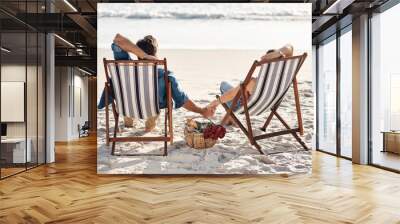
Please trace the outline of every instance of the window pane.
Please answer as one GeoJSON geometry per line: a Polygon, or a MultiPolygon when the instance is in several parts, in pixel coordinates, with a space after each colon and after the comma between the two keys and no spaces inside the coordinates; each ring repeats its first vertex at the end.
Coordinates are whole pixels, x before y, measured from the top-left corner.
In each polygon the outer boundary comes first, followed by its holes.
{"type": "Polygon", "coordinates": [[[341,131],[341,155],[352,158],[352,34],[350,29],[350,31],[340,36],[340,70],[340,109],[341,131]]]}
{"type": "Polygon", "coordinates": [[[325,44],[319,46],[318,51],[318,57],[319,63],[318,70],[318,116],[319,120],[318,125],[318,145],[319,149],[333,153],[336,153],[336,42],[334,37],[333,40],[325,44]]]}
{"type": "Polygon", "coordinates": [[[400,21],[400,5],[397,5],[392,8],[380,14],[374,15],[371,21],[372,25],[372,60],[371,95],[372,147],[372,163],[398,170],[400,170],[400,132],[390,132],[392,131],[400,131],[400,107],[399,103],[400,89],[400,64],[398,61],[398,53],[400,49],[398,42],[400,38],[400,33],[394,28],[398,27],[398,21],[400,21]],[[387,135],[389,139],[384,139],[383,132],[389,132],[387,135]]]}

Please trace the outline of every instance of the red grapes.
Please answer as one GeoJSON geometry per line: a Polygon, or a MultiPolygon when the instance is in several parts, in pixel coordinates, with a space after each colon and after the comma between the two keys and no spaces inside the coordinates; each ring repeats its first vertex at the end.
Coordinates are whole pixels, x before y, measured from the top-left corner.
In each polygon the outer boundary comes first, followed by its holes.
{"type": "Polygon", "coordinates": [[[207,127],[203,130],[204,137],[205,139],[212,138],[213,140],[217,140],[219,138],[223,139],[226,133],[226,129],[223,126],[219,125],[215,125],[213,124],[207,127]]]}

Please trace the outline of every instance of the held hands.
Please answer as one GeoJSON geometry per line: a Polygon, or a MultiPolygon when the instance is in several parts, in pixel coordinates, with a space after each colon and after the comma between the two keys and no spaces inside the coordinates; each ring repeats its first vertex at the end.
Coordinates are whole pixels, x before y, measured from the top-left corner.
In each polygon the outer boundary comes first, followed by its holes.
{"type": "Polygon", "coordinates": [[[217,100],[213,100],[212,103],[211,101],[207,107],[211,107],[215,108],[221,103],[217,100]]]}
{"type": "Polygon", "coordinates": [[[214,116],[216,110],[216,106],[214,106],[208,105],[208,106],[203,108],[201,114],[202,116],[206,118],[210,118],[214,116]]]}

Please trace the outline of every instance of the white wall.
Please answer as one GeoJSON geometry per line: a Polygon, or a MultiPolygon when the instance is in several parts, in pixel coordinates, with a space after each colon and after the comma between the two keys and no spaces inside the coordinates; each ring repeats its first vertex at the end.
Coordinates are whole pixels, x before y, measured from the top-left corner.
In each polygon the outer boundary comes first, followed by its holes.
{"type": "Polygon", "coordinates": [[[69,118],[68,110],[69,106],[68,102],[69,98],[68,94],[69,90],[68,91],[70,80],[69,82],[68,67],[56,67],[55,70],[55,141],[64,141],[68,140],[68,116],[69,118]]]}
{"type": "Polygon", "coordinates": [[[88,120],[88,78],[81,72],[75,68],[69,67],[56,67],[56,76],[55,107],[55,141],[70,141],[78,138],[78,124],[83,125],[84,122],[88,120]]]}
{"type": "Polygon", "coordinates": [[[81,75],[83,74],[77,70],[76,70],[75,70],[73,86],[75,87],[70,89],[75,91],[72,92],[73,96],[71,96],[71,105],[74,105],[71,111],[72,111],[71,116],[72,116],[71,123],[71,133],[72,138],[78,138],[79,133],[78,132],[78,127],[77,129],[78,124],[82,126],[86,120],[87,122],[88,120],[88,78],[81,75]],[[77,72],[78,71],[78,74],[77,76],[77,72]]]}

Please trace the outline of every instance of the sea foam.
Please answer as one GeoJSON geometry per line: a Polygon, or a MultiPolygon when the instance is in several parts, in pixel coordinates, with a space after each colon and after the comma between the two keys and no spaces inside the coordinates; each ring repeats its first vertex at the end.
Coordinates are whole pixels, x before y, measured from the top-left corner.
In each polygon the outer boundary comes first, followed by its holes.
{"type": "Polygon", "coordinates": [[[203,20],[211,20],[215,19],[230,20],[310,20],[311,8],[309,4],[298,4],[300,7],[285,7],[285,4],[167,4],[99,4],[98,11],[98,17],[119,17],[131,19],[179,19],[188,20],[192,19],[203,20]]]}

